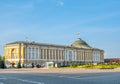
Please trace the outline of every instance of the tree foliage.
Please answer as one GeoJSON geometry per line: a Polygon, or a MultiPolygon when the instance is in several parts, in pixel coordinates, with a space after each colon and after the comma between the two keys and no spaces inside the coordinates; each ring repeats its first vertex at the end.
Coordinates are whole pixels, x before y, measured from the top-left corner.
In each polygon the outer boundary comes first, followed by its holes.
{"type": "Polygon", "coordinates": [[[21,68],[21,65],[20,60],[17,65],[17,68],[21,68]]]}
{"type": "Polygon", "coordinates": [[[0,68],[5,68],[4,57],[0,55],[0,68]]]}

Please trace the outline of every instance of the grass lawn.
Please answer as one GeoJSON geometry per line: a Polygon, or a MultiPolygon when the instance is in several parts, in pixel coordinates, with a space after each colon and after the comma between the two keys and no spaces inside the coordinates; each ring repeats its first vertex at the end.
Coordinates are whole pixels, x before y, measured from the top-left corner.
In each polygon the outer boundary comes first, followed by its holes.
{"type": "Polygon", "coordinates": [[[99,64],[95,64],[97,65],[92,64],[88,63],[90,64],[80,65],[70,65],[69,68],[90,68],[103,69],[110,69],[119,68],[120,66],[120,64],[118,63],[109,63],[99,64]]]}

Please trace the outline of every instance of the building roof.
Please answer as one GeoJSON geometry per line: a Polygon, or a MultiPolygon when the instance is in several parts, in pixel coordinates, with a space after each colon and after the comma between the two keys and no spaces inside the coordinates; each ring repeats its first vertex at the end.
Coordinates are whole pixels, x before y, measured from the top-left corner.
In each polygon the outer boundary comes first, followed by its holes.
{"type": "Polygon", "coordinates": [[[16,41],[14,42],[8,43],[5,45],[18,44],[22,44],[20,43],[25,44],[30,45],[28,44],[33,45],[38,45],[51,46],[55,46],[64,47],[68,47],[70,46],[60,45],[53,44],[43,43],[38,43],[33,41],[33,42],[20,41],[16,41]]]}
{"type": "Polygon", "coordinates": [[[22,44],[20,43],[27,45],[25,44],[35,45],[39,45],[50,46],[57,47],[55,46],[60,47],[64,47],[65,49],[65,47],[69,48],[73,47],[71,48],[82,49],[89,49],[100,50],[102,49],[94,48],[88,45],[85,41],[80,38],[79,38],[69,46],[65,45],[58,45],[54,44],[42,43],[37,43],[33,41],[33,42],[20,41],[10,42],[12,43],[8,43],[5,45],[18,44],[22,44]]]}
{"type": "Polygon", "coordinates": [[[76,41],[71,44],[72,47],[83,48],[93,48],[89,46],[85,41],[80,38],[79,37],[76,41]]]}
{"type": "Polygon", "coordinates": [[[30,42],[22,41],[16,41],[14,42],[8,43],[5,45],[14,44],[25,43],[25,44],[30,42]]]}

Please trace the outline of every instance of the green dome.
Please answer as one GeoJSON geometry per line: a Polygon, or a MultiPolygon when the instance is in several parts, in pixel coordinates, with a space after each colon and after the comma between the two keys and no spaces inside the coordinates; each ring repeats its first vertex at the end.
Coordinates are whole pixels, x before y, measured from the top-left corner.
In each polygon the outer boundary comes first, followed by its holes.
{"type": "Polygon", "coordinates": [[[72,47],[83,48],[91,48],[86,42],[79,38],[75,41],[75,42],[71,44],[72,47]]]}

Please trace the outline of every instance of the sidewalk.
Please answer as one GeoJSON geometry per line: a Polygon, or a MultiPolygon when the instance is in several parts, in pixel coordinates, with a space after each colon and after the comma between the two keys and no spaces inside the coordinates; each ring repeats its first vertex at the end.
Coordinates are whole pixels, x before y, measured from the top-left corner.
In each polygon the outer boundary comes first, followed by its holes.
{"type": "Polygon", "coordinates": [[[112,69],[85,69],[71,68],[52,68],[48,69],[44,68],[21,68],[19,69],[0,69],[0,73],[4,72],[5,74],[5,72],[8,73],[8,72],[12,73],[16,72],[20,73],[24,72],[28,73],[32,72],[30,73],[60,73],[63,74],[61,73],[65,74],[69,74],[72,73],[70,74],[75,73],[94,73],[107,72],[120,72],[120,68],[112,69]]]}

